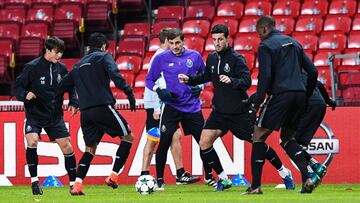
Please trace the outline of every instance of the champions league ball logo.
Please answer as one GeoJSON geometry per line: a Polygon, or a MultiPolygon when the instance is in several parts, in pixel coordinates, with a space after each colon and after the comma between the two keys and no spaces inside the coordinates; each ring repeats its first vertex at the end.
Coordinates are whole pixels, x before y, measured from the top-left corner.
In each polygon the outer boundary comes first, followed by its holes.
{"type": "Polygon", "coordinates": [[[309,154],[314,155],[321,155],[326,156],[325,160],[322,162],[327,166],[329,166],[333,158],[334,154],[338,153],[339,151],[339,140],[335,138],[334,134],[332,130],[327,123],[323,122],[322,122],[320,126],[320,130],[321,130],[325,133],[320,133],[323,135],[318,135],[316,134],[306,149],[309,154]]]}

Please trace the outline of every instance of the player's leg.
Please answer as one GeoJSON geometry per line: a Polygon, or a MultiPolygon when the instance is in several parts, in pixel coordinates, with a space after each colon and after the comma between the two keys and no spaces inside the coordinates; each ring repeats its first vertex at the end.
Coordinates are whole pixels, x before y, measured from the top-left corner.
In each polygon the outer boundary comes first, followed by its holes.
{"type": "Polygon", "coordinates": [[[150,174],[149,169],[150,164],[154,153],[154,149],[156,145],[158,142],[147,139],[146,143],[144,147],[143,154],[143,161],[141,175],[148,175],[150,174]]]}
{"type": "MultiPolygon", "coordinates": [[[[181,140],[181,136],[182,134],[180,128],[178,128],[174,134],[172,139],[171,146],[171,151],[175,164],[176,168],[177,172],[176,170],[177,177],[181,177],[185,172],[185,171],[182,158],[182,153],[181,140]]],[[[183,184],[177,180],[179,180],[179,178],[176,179],[176,180],[177,185],[178,184],[183,184]]]]}

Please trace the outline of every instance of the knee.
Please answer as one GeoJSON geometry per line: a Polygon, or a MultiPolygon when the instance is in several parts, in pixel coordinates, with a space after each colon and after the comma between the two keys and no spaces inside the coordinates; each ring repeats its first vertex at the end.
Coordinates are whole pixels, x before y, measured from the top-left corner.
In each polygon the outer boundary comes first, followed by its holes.
{"type": "Polygon", "coordinates": [[[199,145],[201,150],[204,150],[210,147],[211,145],[211,144],[208,139],[204,139],[202,136],[199,142],[199,145]]]}
{"type": "Polygon", "coordinates": [[[38,144],[38,140],[27,140],[28,147],[32,148],[36,148],[38,144]]]}

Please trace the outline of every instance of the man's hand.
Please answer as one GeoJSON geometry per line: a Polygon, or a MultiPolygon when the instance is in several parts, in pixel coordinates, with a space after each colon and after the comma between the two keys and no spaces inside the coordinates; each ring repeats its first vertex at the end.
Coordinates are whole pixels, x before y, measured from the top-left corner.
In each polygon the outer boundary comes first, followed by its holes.
{"type": "Polygon", "coordinates": [[[71,117],[72,117],[77,114],[77,113],[79,110],[79,108],[72,106],[69,105],[67,110],[73,112],[71,113],[71,117]]]}
{"type": "Polygon", "coordinates": [[[220,82],[227,83],[225,84],[230,84],[232,82],[230,78],[228,76],[224,75],[219,75],[220,82]]]}
{"type": "Polygon", "coordinates": [[[128,94],[128,99],[130,107],[131,112],[132,111],[136,111],[136,100],[132,92],[128,94]]]}
{"type": "Polygon", "coordinates": [[[36,95],[32,92],[29,91],[26,95],[26,100],[30,100],[29,101],[33,99],[36,99],[36,95]]]}
{"type": "Polygon", "coordinates": [[[199,98],[200,95],[202,90],[199,86],[193,86],[191,87],[192,93],[192,97],[195,98],[199,98]]]}
{"type": "Polygon", "coordinates": [[[159,120],[160,118],[160,111],[154,111],[153,116],[153,117],[155,120],[159,120]]]}
{"type": "Polygon", "coordinates": [[[165,89],[157,88],[156,91],[160,100],[166,102],[166,101],[170,101],[172,99],[172,95],[170,91],[167,89],[165,89]]]}
{"type": "Polygon", "coordinates": [[[180,83],[189,83],[189,78],[190,80],[189,76],[188,76],[184,74],[178,74],[178,78],[180,83]]]}
{"type": "Polygon", "coordinates": [[[332,99],[331,98],[329,102],[328,100],[328,105],[330,106],[332,110],[335,110],[336,106],[337,106],[336,101],[335,101],[332,99]]]}

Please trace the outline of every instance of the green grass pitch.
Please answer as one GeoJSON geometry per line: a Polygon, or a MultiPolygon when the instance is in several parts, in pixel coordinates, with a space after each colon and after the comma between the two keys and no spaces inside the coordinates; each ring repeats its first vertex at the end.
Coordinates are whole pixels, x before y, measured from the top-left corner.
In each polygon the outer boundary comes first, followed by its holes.
{"type": "Polygon", "coordinates": [[[48,188],[44,188],[44,195],[40,196],[32,196],[30,186],[0,187],[0,202],[42,202],[99,202],[103,203],[116,202],[151,202],[160,203],[167,202],[171,203],[180,202],[185,202],[196,203],[200,202],[207,203],[213,202],[234,203],[232,202],[273,203],[281,202],[288,203],[318,203],[322,202],[327,203],[335,203],[360,202],[360,185],[350,184],[325,184],[321,185],[315,190],[313,194],[298,194],[299,186],[293,191],[287,191],[284,189],[275,189],[273,185],[263,185],[263,195],[248,195],[250,196],[239,195],[247,188],[234,186],[230,189],[222,192],[215,192],[208,186],[198,184],[194,185],[166,185],[165,191],[159,191],[149,195],[141,195],[136,192],[133,185],[121,185],[118,189],[114,190],[106,186],[84,185],[85,196],[70,196],[68,187],[48,188]]]}

